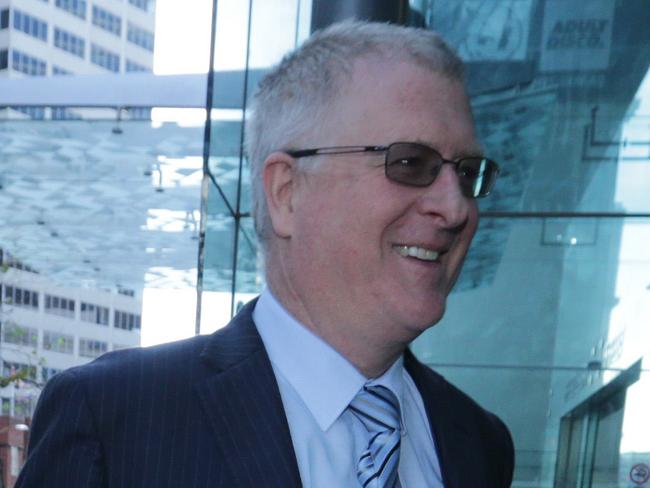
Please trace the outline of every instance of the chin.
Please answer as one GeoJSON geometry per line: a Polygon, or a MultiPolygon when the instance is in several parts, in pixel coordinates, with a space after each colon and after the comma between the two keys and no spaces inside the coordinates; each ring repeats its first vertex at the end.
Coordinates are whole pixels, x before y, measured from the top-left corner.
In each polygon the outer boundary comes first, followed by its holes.
{"type": "Polygon", "coordinates": [[[445,310],[446,300],[439,300],[429,301],[425,303],[414,304],[402,310],[401,318],[400,322],[406,325],[410,333],[413,337],[408,340],[412,340],[426,330],[438,323],[443,317],[445,310]]]}

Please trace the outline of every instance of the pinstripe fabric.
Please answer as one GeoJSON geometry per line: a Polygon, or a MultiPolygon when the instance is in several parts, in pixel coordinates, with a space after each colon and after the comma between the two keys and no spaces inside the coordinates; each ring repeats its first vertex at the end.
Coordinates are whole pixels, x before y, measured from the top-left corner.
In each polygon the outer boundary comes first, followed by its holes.
{"type": "Polygon", "coordinates": [[[204,336],[152,348],[125,350],[108,354],[88,365],[70,370],[54,377],[43,392],[33,421],[28,461],[17,483],[18,488],[204,488],[268,487],[285,488],[300,487],[300,481],[288,427],[276,382],[258,334],[250,317],[255,303],[251,303],[229,326],[211,336],[204,336]]]}
{"type": "MultiPolygon", "coordinates": [[[[17,488],[290,488],[302,486],[280,395],[269,360],[251,317],[255,302],[250,302],[228,326],[215,334],[150,348],[128,349],[107,354],[87,365],[66,371],[54,377],[43,390],[32,425],[28,460],[16,484],[17,488]]],[[[437,444],[446,488],[502,488],[508,486],[512,471],[512,444],[504,425],[407,353],[405,365],[422,394],[437,444]]]]}

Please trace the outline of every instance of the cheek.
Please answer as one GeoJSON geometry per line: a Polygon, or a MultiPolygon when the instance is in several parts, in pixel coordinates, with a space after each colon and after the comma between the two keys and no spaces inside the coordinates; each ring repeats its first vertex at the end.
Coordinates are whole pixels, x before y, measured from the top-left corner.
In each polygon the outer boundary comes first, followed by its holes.
{"type": "Polygon", "coordinates": [[[460,272],[478,226],[478,218],[475,206],[471,213],[466,226],[458,237],[458,243],[456,252],[451,263],[451,267],[448,271],[448,275],[453,278],[452,285],[460,272]]]}

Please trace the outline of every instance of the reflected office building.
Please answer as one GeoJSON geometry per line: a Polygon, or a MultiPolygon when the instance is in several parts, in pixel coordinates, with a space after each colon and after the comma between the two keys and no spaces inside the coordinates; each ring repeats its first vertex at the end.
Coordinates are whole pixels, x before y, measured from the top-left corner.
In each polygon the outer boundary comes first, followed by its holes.
{"type": "MultiPolygon", "coordinates": [[[[2,326],[2,360],[10,363],[8,347],[42,354],[45,340],[79,354],[89,304],[109,310],[106,330],[108,349],[135,344],[121,337],[141,337],[135,326],[140,302],[150,290],[170,289],[196,292],[197,306],[190,323],[172,325],[202,332],[214,331],[265,283],[252,219],[248,163],[242,151],[248,105],[260,77],[315,29],[351,17],[398,22],[437,30],[448,40],[466,62],[468,88],[481,141],[502,170],[493,195],[480,201],[481,224],[443,321],[417,339],[411,348],[418,357],[505,420],[512,432],[516,449],[515,488],[617,488],[650,487],[650,31],[650,4],[645,0],[457,0],[453,1],[287,0],[219,0],[213,15],[213,70],[207,75],[160,77],[149,73],[111,74],[93,80],[106,89],[86,89],[81,77],[70,76],[65,85],[57,85],[55,76],[0,80],[0,106],[102,108],[110,118],[73,120],[0,120],[0,245],[5,255],[3,295],[2,326]],[[72,299],[77,328],[66,333],[72,341],[47,338],[35,315],[25,316],[25,300],[44,317],[55,297],[72,299]],[[208,127],[125,119],[128,109],[146,110],[156,107],[206,108],[212,115],[208,127]],[[40,285],[37,301],[6,278],[31,272],[40,285]],[[28,334],[5,334],[10,304],[28,334]],[[116,330],[116,311],[134,314],[133,331],[116,330]],[[217,307],[222,318],[206,311],[217,307]],[[8,344],[5,337],[27,343],[8,344]]],[[[56,310],[70,314],[70,303],[58,300],[56,310]]],[[[13,24],[9,21],[0,32],[0,43],[13,24]]],[[[36,377],[50,366],[36,362],[36,377]]],[[[141,323],[147,324],[146,298],[141,323]]]]}

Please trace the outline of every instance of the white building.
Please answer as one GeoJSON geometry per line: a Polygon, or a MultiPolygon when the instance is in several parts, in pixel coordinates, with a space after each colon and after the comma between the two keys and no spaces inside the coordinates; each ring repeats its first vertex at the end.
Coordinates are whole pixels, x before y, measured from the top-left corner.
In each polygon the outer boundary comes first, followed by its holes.
{"type": "MultiPolygon", "coordinates": [[[[154,13],[154,0],[0,0],[0,77],[45,76],[140,72],[151,72],[153,63],[155,14],[154,13]]],[[[34,118],[46,118],[50,115],[49,110],[41,107],[24,107],[19,110],[34,118]]],[[[51,114],[52,119],[75,118],[66,108],[53,108],[51,114]]]]}
{"type": "MultiPolygon", "coordinates": [[[[28,378],[0,388],[1,414],[30,415],[43,383],[56,373],[64,369],[87,362],[107,351],[140,344],[141,300],[126,292],[105,291],[94,288],[66,288],[12,260],[4,253],[3,267],[0,273],[1,294],[0,317],[0,373],[5,379],[20,371],[27,371],[28,378]]],[[[115,74],[152,71],[154,42],[154,0],[0,0],[0,78],[43,77],[48,76],[115,74]]],[[[86,107],[83,112],[60,106],[46,107],[35,105],[16,106],[13,110],[0,110],[0,118],[66,119],[92,116],[93,112],[86,107]]]]}
{"type": "MultiPolygon", "coordinates": [[[[8,259],[4,252],[4,261],[0,276],[1,291],[0,320],[0,373],[5,378],[21,370],[27,370],[29,378],[0,388],[1,414],[30,415],[43,383],[54,374],[69,367],[85,363],[107,351],[140,344],[141,300],[124,291],[120,293],[89,288],[63,288],[47,277],[8,259]]],[[[42,77],[49,76],[116,74],[152,71],[155,27],[154,0],[0,0],[0,78],[42,77]]],[[[82,112],[61,106],[48,107],[24,105],[9,111],[0,109],[0,118],[66,119],[93,116],[93,112],[87,109],[82,112]]],[[[139,109],[130,114],[131,118],[148,115],[148,109],[139,109]]]]}
{"type": "Polygon", "coordinates": [[[92,288],[70,288],[62,287],[13,259],[5,252],[1,262],[0,283],[2,300],[0,311],[0,357],[2,361],[2,377],[7,378],[20,371],[27,371],[27,379],[15,381],[0,389],[2,415],[30,416],[33,409],[41,387],[53,375],[67,368],[86,363],[106,352],[140,345],[141,312],[142,306],[141,300],[128,290],[109,291],[92,288]]]}

